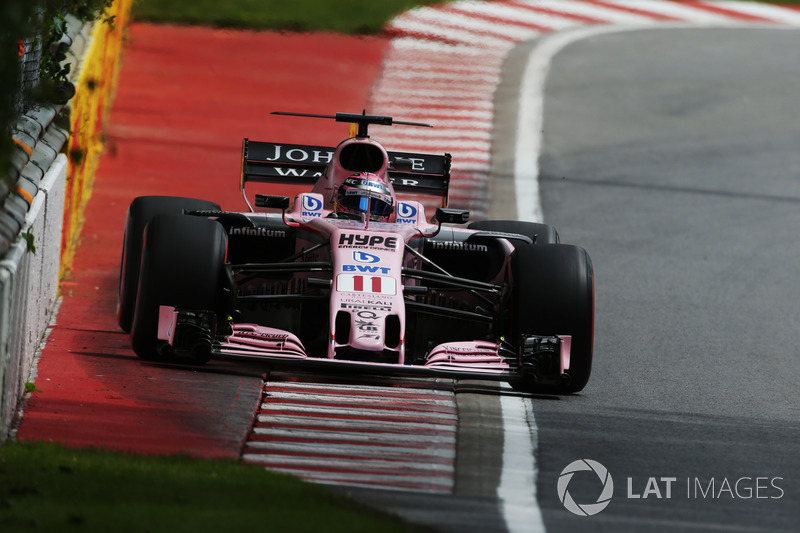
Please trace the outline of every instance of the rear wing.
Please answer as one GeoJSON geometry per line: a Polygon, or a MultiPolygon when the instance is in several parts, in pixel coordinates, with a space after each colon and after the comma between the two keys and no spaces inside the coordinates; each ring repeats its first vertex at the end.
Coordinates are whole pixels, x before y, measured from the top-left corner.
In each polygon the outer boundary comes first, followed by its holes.
{"type": "MultiPolygon", "coordinates": [[[[327,164],[332,160],[336,148],[318,146],[249,141],[246,137],[242,144],[241,189],[249,182],[274,183],[302,185],[313,185],[321,176],[327,164]]],[[[442,198],[444,204],[448,197],[450,177],[451,158],[450,154],[438,155],[388,151],[390,167],[399,167],[403,170],[390,168],[388,172],[390,181],[397,192],[432,195],[442,198]],[[397,160],[404,160],[401,165],[397,160]]]]}

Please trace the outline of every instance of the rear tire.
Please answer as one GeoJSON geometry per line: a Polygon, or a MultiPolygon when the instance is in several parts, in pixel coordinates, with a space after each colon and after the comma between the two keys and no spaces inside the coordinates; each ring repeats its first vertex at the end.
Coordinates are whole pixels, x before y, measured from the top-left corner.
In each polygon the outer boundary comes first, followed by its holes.
{"type": "MultiPolygon", "coordinates": [[[[227,241],[225,231],[220,224],[209,219],[183,215],[156,215],[146,227],[131,331],[132,345],[136,355],[145,360],[169,360],[172,354],[165,350],[166,342],[157,340],[159,307],[164,305],[191,310],[218,312],[221,305],[221,290],[227,241]]],[[[209,356],[195,354],[189,362],[204,363],[209,356]]]]}
{"type": "Polygon", "coordinates": [[[593,350],[594,302],[594,283],[592,263],[586,251],[581,247],[570,245],[530,245],[518,247],[512,259],[512,273],[515,287],[513,299],[512,338],[517,339],[522,334],[547,335],[572,335],[570,365],[567,373],[572,380],[567,384],[548,388],[547,391],[561,394],[578,392],[584,388],[591,374],[593,350]]]}
{"type": "Polygon", "coordinates": [[[184,210],[220,210],[219,204],[211,202],[189,198],[165,196],[145,196],[134,199],[129,208],[127,213],[124,233],[117,304],[117,320],[123,331],[130,332],[133,318],[139,274],[144,229],[153,217],[160,214],[182,214],[184,210]]]}
{"type": "MultiPolygon", "coordinates": [[[[476,221],[469,224],[468,229],[514,233],[527,236],[537,244],[558,244],[560,240],[557,230],[554,226],[546,224],[521,221],[505,220],[486,220],[482,221],[476,221]]],[[[516,244],[520,241],[511,241],[516,244]]]]}

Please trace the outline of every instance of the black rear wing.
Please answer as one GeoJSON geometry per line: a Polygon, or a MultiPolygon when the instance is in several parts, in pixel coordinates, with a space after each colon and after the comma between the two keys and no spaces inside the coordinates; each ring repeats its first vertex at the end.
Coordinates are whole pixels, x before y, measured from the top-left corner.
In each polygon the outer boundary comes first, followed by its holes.
{"type": "MultiPolygon", "coordinates": [[[[241,189],[249,182],[313,185],[319,179],[328,163],[332,160],[335,148],[319,146],[250,141],[245,137],[242,147],[241,189]]],[[[451,159],[450,154],[438,155],[388,151],[390,167],[399,167],[403,170],[390,168],[388,174],[396,192],[432,195],[442,198],[442,206],[446,205],[449,190],[451,159]]]]}

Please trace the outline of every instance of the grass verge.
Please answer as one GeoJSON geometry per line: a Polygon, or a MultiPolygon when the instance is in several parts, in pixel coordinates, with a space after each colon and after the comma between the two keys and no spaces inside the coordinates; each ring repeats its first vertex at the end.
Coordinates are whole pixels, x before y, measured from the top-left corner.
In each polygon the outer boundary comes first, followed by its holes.
{"type": "MultiPolygon", "coordinates": [[[[140,21],[161,22],[262,30],[313,31],[330,31],[349,34],[375,34],[380,32],[387,22],[397,14],[416,6],[443,3],[449,0],[250,0],[134,0],[133,19],[140,21]]],[[[772,0],[771,3],[793,5],[800,4],[800,0],[772,0]]]]}
{"type": "Polygon", "coordinates": [[[410,531],[409,527],[395,519],[368,509],[324,487],[303,482],[296,478],[232,461],[197,460],[181,456],[136,456],[105,451],[68,449],[52,443],[21,443],[7,440],[0,449],[0,531],[7,533],[38,531],[79,532],[192,532],[247,531],[264,527],[271,531],[380,532],[410,531]]]}
{"type": "Polygon", "coordinates": [[[424,4],[443,3],[441,0],[263,0],[135,0],[133,8],[132,17],[138,21],[163,22],[237,28],[300,31],[330,31],[349,34],[374,34],[379,32],[392,17],[408,9],[424,4]]]}

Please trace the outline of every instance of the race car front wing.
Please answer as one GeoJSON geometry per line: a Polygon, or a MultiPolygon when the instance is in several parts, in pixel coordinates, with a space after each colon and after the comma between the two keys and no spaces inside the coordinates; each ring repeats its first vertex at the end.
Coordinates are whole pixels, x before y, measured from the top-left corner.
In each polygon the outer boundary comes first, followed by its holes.
{"type": "Polygon", "coordinates": [[[442,343],[429,351],[423,364],[403,364],[348,360],[310,356],[297,336],[290,332],[253,324],[231,324],[229,333],[222,337],[215,338],[216,318],[213,312],[189,311],[161,305],[159,312],[158,339],[170,347],[176,358],[206,352],[213,358],[256,361],[283,368],[295,368],[330,373],[347,373],[393,375],[413,377],[468,378],[513,382],[520,380],[540,385],[563,385],[569,381],[571,337],[567,335],[542,336],[538,335],[522,335],[516,345],[479,340],[442,343]]]}

